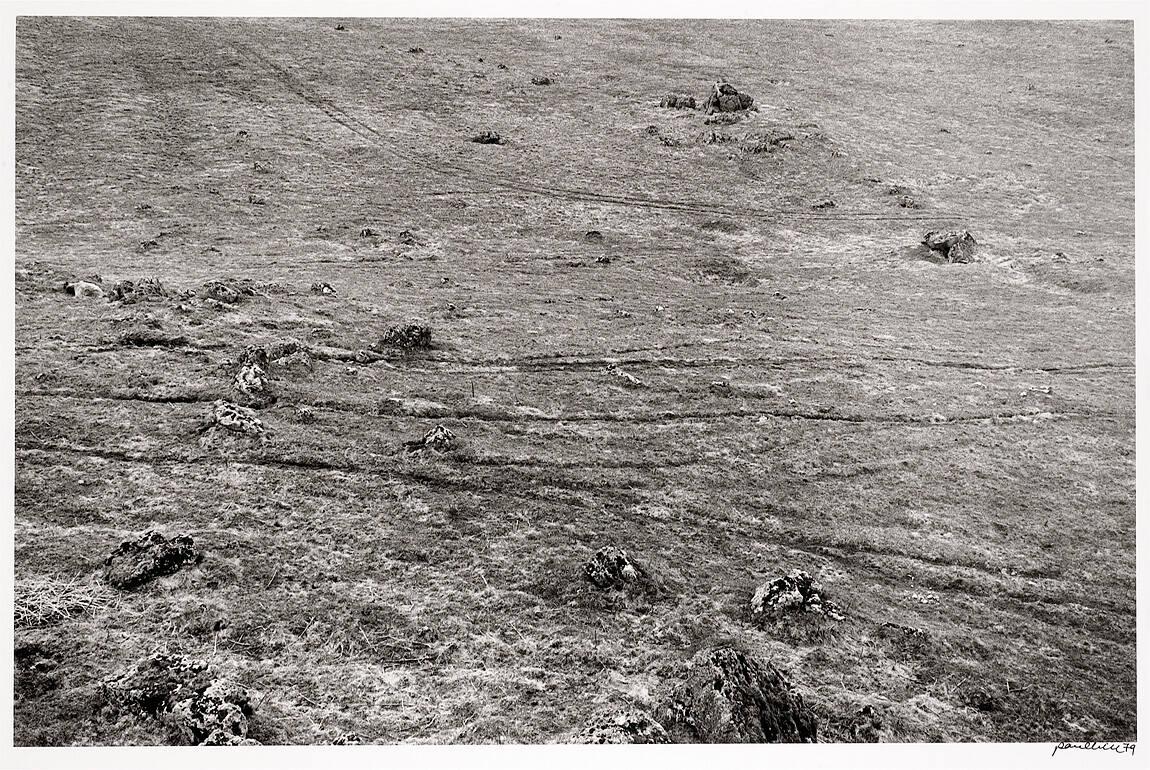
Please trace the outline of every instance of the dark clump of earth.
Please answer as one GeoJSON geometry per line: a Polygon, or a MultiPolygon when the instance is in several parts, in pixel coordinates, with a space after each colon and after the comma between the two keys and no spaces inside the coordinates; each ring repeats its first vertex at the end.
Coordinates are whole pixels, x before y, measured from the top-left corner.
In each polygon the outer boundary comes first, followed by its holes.
{"type": "Polygon", "coordinates": [[[502,145],[506,143],[504,139],[496,131],[483,131],[471,139],[472,142],[482,144],[487,144],[502,145]]]}
{"type": "Polygon", "coordinates": [[[176,536],[170,540],[160,533],[150,530],[137,539],[121,543],[105,560],[104,578],[109,585],[122,590],[131,590],[159,577],[175,573],[183,566],[195,562],[198,558],[192,539],[186,536],[176,536]]]}
{"type": "Polygon", "coordinates": [[[817,743],[818,718],[799,693],[795,691],[783,673],[771,664],[761,662],[729,645],[699,652],[691,661],[685,680],[673,693],[660,712],[660,719],[674,742],[714,743],[817,743]]]}

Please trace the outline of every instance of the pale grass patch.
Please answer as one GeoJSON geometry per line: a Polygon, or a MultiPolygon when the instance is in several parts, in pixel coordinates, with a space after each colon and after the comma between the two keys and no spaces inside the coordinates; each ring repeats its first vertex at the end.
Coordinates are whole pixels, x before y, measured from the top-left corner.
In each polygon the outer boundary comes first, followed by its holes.
{"type": "Polygon", "coordinates": [[[16,627],[29,627],[46,625],[79,616],[93,613],[115,601],[115,597],[111,590],[99,582],[89,579],[63,579],[44,576],[17,579],[15,586],[14,620],[16,627]]]}

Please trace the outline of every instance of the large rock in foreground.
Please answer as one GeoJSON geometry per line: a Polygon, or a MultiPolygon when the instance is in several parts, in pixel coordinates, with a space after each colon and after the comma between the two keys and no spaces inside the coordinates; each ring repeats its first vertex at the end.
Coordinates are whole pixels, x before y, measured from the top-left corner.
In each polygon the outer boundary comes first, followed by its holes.
{"type": "Polygon", "coordinates": [[[660,715],[673,741],[705,743],[812,743],[817,741],[817,718],[781,672],[769,663],[762,663],[730,647],[701,651],[691,662],[686,680],[675,691],[660,715]]]}
{"type": "Polygon", "coordinates": [[[101,683],[101,690],[108,703],[119,711],[143,716],[154,717],[176,726],[183,741],[195,745],[248,745],[258,743],[247,737],[249,717],[254,713],[249,694],[238,684],[216,677],[204,661],[161,653],[155,653],[101,683]]]}

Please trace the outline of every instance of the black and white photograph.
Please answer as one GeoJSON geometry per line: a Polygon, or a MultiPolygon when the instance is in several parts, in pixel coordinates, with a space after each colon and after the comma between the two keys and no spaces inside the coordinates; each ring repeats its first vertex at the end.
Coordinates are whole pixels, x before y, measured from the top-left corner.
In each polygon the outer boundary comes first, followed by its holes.
{"type": "Polygon", "coordinates": [[[1137,736],[1135,66],[1137,4],[1096,2],[971,17],[955,6],[923,3],[917,15],[852,17],[845,6],[716,9],[457,6],[430,16],[415,6],[268,5],[23,3],[7,16],[6,73],[13,285],[10,561],[12,767],[141,766],[265,766],[295,746],[315,764],[383,762],[388,747],[550,747],[544,758],[675,767],[714,761],[802,767],[837,744],[889,744],[836,757],[851,767],[888,767],[901,746],[942,753],[1010,745],[1021,765],[1133,767],[1137,736]],[[98,748],[152,747],[118,763],[98,748]],[[720,754],[714,744],[796,744],[720,754]],[[586,744],[647,744],[641,749],[587,749],[586,744]]]}

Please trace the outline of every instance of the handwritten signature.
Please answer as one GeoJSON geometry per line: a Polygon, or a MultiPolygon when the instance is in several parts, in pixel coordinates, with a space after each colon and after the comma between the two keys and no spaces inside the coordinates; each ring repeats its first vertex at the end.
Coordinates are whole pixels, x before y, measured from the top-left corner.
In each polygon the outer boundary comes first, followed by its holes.
{"type": "Polygon", "coordinates": [[[1060,742],[1055,746],[1051,756],[1057,754],[1059,750],[1074,749],[1097,751],[1111,751],[1117,754],[1134,754],[1136,744],[1132,743],[1081,742],[1080,743],[1066,742],[1060,742]]]}

